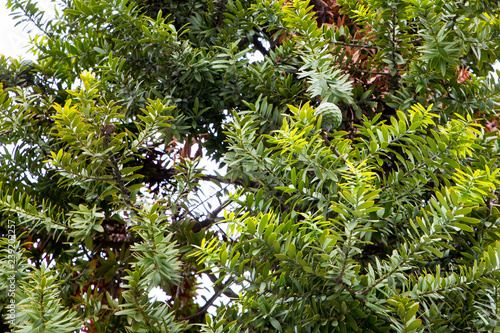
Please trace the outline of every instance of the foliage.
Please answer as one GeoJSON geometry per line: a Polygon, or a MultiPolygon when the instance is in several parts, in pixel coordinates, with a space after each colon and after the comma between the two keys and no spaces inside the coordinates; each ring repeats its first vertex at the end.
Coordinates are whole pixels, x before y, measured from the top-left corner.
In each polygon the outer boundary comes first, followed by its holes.
{"type": "Polygon", "coordinates": [[[467,332],[499,332],[500,216],[497,196],[500,183],[498,120],[500,86],[489,75],[498,56],[500,22],[498,4],[487,1],[478,2],[346,0],[276,1],[218,0],[186,1],[60,0],[55,18],[50,18],[31,0],[8,0],[20,24],[27,24],[38,31],[31,44],[36,61],[0,57],[0,156],[0,230],[5,237],[0,241],[0,304],[8,304],[11,276],[15,276],[17,313],[12,330],[22,332],[467,332]],[[197,296],[206,287],[213,296],[200,302],[197,296]],[[165,300],[151,298],[152,292],[163,291],[165,300]],[[201,276],[208,277],[212,285],[200,285],[201,276]]]}
{"type": "Polygon", "coordinates": [[[252,116],[236,117],[228,136],[232,145],[227,160],[230,164],[243,165],[250,179],[260,179],[262,188],[253,193],[240,192],[234,198],[242,208],[225,216],[230,226],[230,236],[239,238],[234,244],[213,240],[199,247],[200,261],[218,266],[222,275],[237,280],[243,289],[240,293],[241,309],[221,309],[220,316],[238,319],[221,331],[234,327],[236,332],[249,326],[257,330],[294,330],[298,327],[310,331],[384,332],[390,330],[406,332],[422,329],[426,331],[462,331],[473,327],[475,331],[491,331],[496,325],[498,314],[490,293],[497,287],[500,267],[498,257],[500,246],[497,227],[500,211],[492,204],[494,190],[500,181],[493,156],[478,158],[474,156],[497,150],[484,139],[490,139],[471,118],[458,116],[442,126],[435,123],[437,115],[431,112],[432,107],[413,106],[406,114],[399,111],[390,124],[366,117],[355,140],[346,138],[346,133],[336,132],[328,145],[310,120],[314,118],[314,109],[306,105],[300,109],[291,107],[295,114],[285,120],[282,128],[271,135],[259,135],[252,116]]]}

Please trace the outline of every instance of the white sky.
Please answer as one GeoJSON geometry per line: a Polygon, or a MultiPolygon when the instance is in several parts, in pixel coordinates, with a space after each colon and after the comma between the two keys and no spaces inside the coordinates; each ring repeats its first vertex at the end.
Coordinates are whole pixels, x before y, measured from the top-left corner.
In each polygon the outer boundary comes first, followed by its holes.
{"type": "MultiPolygon", "coordinates": [[[[18,26],[15,26],[15,22],[11,14],[11,10],[6,8],[7,2],[6,0],[0,0],[0,54],[12,57],[18,57],[22,56],[23,59],[35,59],[32,55],[28,53],[28,49],[29,37],[28,33],[29,29],[26,28],[26,23],[19,24],[18,26]]],[[[51,15],[54,13],[54,3],[50,0],[36,0],[33,2],[37,3],[37,6],[51,15]]]]}
{"type": "Polygon", "coordinates": [[[22,26],[14,27],[14,22],[9,14],[10,14],[10,10],[6,8],[7,0],[0,0],[0,53],[7,56],[16,57],[23,55],[24,57],[27,49],[25,47],[29,41],[27,33],[22,31],[22,26]]]}

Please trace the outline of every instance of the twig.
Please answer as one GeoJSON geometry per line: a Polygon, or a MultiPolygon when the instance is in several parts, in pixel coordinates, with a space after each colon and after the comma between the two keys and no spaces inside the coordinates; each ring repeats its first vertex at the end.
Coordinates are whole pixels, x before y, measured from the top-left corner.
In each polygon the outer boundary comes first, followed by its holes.
{"type": "Polygon", "coordinates": [[[341,156],[345,161],[345,157],[339,153],[336,149],[331,143],[331,142],[328,138],[327,133],[322,132],[324,133],[321,134],[323,139],[327,145],[336,156],[340,158],[341,156]]]}
{"type": "MultiPolygon", "coordinates": [[[[239,297],[232,289],[228,288],[226,288],[223,292],[223,294],[229,298],[237,298],[239,297]]],[[[218,279],[212,272],[211,270],[207,270],[209,271],[204,271],[204,272],[209,278],[214,284],[218,279]]],[[[215,284],[214,286],[214,290],[216,286],[218,290],[219,288],[223,289],[225,289],[221,287],[217,287],[215,284]]]]}
{"type": "Polygon", "coordinates": [[[199,222],[194,225],[192,231],[196,233],[197,232],[204,228],[208,228],[209,227],[216,222],[217,222],[217,215],[226,207],[230,204],[231,200],[229,198],[213,211],[208,214],[205,220],[199,222]]]}
{"type": "Polygon", "coordinates": [[[226,287],[230,285],[233,281],[231,277],[220,289],[216,291],[216,292],[197,313],[186,318],[183,320],[192,321],[202,316],[208,311],[209,307],[213,305],[213,304],[216,300],[223,292],[226,287]]]}
{"type": "Polygon", "coordinates": [[[253,46],[254,44],[255,49],[263,54],[263,56],[268,56],[270,53],[263,45],[259,39],[257,38],[260,37],[256,34],[254,34],[252,40],[253,46]]]}
{"type": "MultiPolygon", "coordinates": [[[[122,178],[121,173],[118,167],[118,163],[116,159],[113,154],[113,151],[109,151],[109,158],[112,165],[113,172],[116,179],[116,182],[124,199],[125,203],[129,206],[133,208],[133,205],[130,199],[130,189],[126,188],[122,178]]],[[[102,132],[104,136],[104,143],[103,141],[104,150],[108,150],[110,141],[110,135],[114,132],[116,128],[114,124],[107,124],[102,128],[102,132]]]]}
{"type": "Polygon", "coordinates": [[[362,48],[369,49],[380,50],[383,48],[376,46],[372,46],[359,44],[353,43],[349,43],[333,41],[330,43],[337,45],[345,46],[346,47],[351,47],[362,48]]]}

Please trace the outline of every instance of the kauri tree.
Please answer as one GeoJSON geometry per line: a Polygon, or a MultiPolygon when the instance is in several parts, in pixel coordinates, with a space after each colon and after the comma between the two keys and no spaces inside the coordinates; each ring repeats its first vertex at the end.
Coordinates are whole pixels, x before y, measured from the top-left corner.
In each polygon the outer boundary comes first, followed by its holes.
{"type": "Polygon", "coordinates": [[[31,0],[8,0],[17,22],[37,30],[30,44],[36,61],[0,57],[0,234],[0,308],[3,314],[2,331],[36,332],[500,332],[500,214],[498,199],[500,187],[500,138],[497,132],[500,90],[491,73],[500,52],[500,6],[495,1],[337,0],[184,0],[178,1],[58,0],[55,18],[50,18],[31,0]],[[213,293],[203,301],[196,298],[202,287],[213,293]],[[153,290],[164,292],[165,300],[152,298],[153,290]]]}

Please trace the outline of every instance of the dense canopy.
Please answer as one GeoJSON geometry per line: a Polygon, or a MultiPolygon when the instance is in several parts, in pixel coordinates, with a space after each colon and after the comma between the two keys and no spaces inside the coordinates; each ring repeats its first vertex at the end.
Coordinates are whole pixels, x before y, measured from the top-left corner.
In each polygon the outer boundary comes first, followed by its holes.
{"type": "Polygon", "coordinates": [[[57,0],[55,19],[45,14],[34,0],[7,0],[18,23],[35,29],[31,45],[36,61],[0,57],[0,235],[0,308],[4,316],[0,331],[31,332],[497,332],[500,328],[500,212],[498,205],[500,178],[498,119],[500,88],[491,73],[500,53],[500,6],[495,1],[339,0],[172,0],[57,0]],[[200,298],[204,288],[211,294],[200,298]]]}

